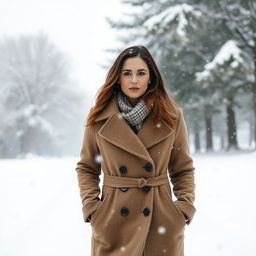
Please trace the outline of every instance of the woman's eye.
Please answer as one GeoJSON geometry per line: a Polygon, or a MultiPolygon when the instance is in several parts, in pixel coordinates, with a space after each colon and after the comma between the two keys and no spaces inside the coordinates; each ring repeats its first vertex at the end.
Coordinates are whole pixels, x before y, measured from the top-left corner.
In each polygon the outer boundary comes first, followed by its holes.
{"type": "Polygon", "coordinates": [[[145,74],[145,72],[139,72],[139,76],[144,76],[145,74]]]}
{"type": "Polygon", "coordinates": [[[123,74],[124,76],[128,76],[132,74],[129,72],[124,72],[123,74]]]}

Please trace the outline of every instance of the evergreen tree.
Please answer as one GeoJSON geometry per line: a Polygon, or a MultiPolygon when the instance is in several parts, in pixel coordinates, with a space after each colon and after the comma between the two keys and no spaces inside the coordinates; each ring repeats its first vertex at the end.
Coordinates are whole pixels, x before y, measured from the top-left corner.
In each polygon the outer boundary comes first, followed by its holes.
{"type": "Polygon", "coordinates": [[[248,72],[246,79],[250,81],[252,103],[254,114],[254,135],[255,149],[256,147],[256,5],[255,1],[251,0],[221,0],[220,4],[222,7],[222,18],[226,23],[232,33],[233,36],[238,42],[239,47],[245,52],[247,53],[249,66],[252,68],[251,72],[248,72]]]}
{"type": "Polygon", "coordinates": [[[200,86],[201,84],[202,91],[207,90],[211,90],[211,97],[202,98],[204,102],[200,103],[207,106],[209,105],[221,106],[225,105],[226,107],[227,132],[228,144],[227,148],[228,150],[232,148],[238,149],[237,136],[237,129],[234,106],[238,106],[236,98],[242,95],[240,94],[246,92],[246,87],[248,87],[248,83],[244,79],[246,73],[248,73],[246,63],[246,56],[244,56],[241,50],[237,45],[235,41],[229,40],[223,45],[217,54],[214,59],[205,66],[204,71],[197,73],[197,81],[200,86]]]}
{"type": "MultiPolygon", "coordinates": [[[[213,60],[221,47],[229,40],[234,38],[233,33],[227,23],[228,16],[224,15],[225,11],[223,4],[224,0],[218,1],[194,0],[185,1],[177,0],[148,1],[140,0],[131,0],[133,1],[122,0],[122,3],[128,6],[131,11],[123,15],[124,18],[120,21],[114,21],[109,18],[107,19],[111,26],[116,29],[121,30],[120,42],[127,45],[143,44],[150,49],[156,59],[159,66],[175,99],[182,107],[186,109],[186,118],[193,130],[195,147],[196,151],[200,151],[201,146],[200,139],[200,131],[205,127],[206,141],[206,150],[213,150],[213,133],[212,120],[215,114],[220,112],[219,107],[216,103],[221,101],[222,95],[217,94],[213,96],[215,87],[211,85],[211,87],[205,88],[200,87],[196,81],[196,73],[204,70],[205,65],[213,60]]],[[[239,77],[240,81],[245,81],[244,77],[239,77]]]]}

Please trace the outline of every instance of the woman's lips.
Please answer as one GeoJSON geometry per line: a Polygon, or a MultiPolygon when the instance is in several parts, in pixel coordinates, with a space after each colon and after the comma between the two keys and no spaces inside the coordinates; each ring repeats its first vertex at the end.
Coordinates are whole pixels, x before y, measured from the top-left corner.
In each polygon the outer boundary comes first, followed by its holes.
{"type": "Polygon", "coordinates": [[[135,92],[139,90],[139,88],[130,88],[128,89],[135,92]]]}

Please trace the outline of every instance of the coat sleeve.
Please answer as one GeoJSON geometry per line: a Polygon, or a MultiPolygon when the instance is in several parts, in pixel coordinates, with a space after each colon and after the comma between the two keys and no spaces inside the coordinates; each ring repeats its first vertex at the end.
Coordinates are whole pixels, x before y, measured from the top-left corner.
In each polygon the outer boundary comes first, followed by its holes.
{"type": "Polygon", "coordinates": [[[82,200],[82,207],[83,217],[85,222],[90,222],[91,214],[97,209],[101,202],[99,197],[100,191],[99,184],[100,180],[99,175],[101,174],[101,170],[100,155],[95,136],[95,128],[86,126],[84,132],[82,147],[80,153],[80,159],[77,163],[76,169],[81,200],[82,200]]]}
{"type": "Polygon", "coordinates": [[[188,134],[186,124],[183,115],[182,109],[179,109],[179,113],[176,128],[175,139],[172,150],[168,165],[168,170],[171,182],[173,186],[173,192],[177,199],[174,202],[187,218],[187,224],[190,223],[196,210],[194,206],[195,194],[194,171],[193,161],[190,155],[189,149],[188,134]]]}

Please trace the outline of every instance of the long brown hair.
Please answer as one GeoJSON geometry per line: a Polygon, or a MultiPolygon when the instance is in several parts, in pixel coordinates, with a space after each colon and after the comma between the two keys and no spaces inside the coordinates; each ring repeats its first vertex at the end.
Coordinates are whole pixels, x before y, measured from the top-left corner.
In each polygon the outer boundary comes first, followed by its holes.
{"type": "Polygon", "coordinates": [[[147,49],[147,48],[141,45],[129,47],[121,52],[108,72],[106,80],[103,86],[99,89],[97,94],[95,106],[91,109],[89,114],[87,120],[86,126],[93,126],[97,117],[97,114],[101,112],[110,101],[113,96],[115,96],[118,90],[121,90],[120,84],[117,83],[124,63],[126,59],[133,57],[139,57],[144,60],[148,67],[150,72],[150,78],[151,82],[148,86],[146,91],[141,98],[144,100],[147,106],[152,112],[153,123],[156,124],[162,119],[163,119],[173,128],[176,122],[174,117],[169,113],[175,113],[178,106],[175,102],[170,95],[170,92],[167,85],[160,72],[153,58],[147,49]]]}

